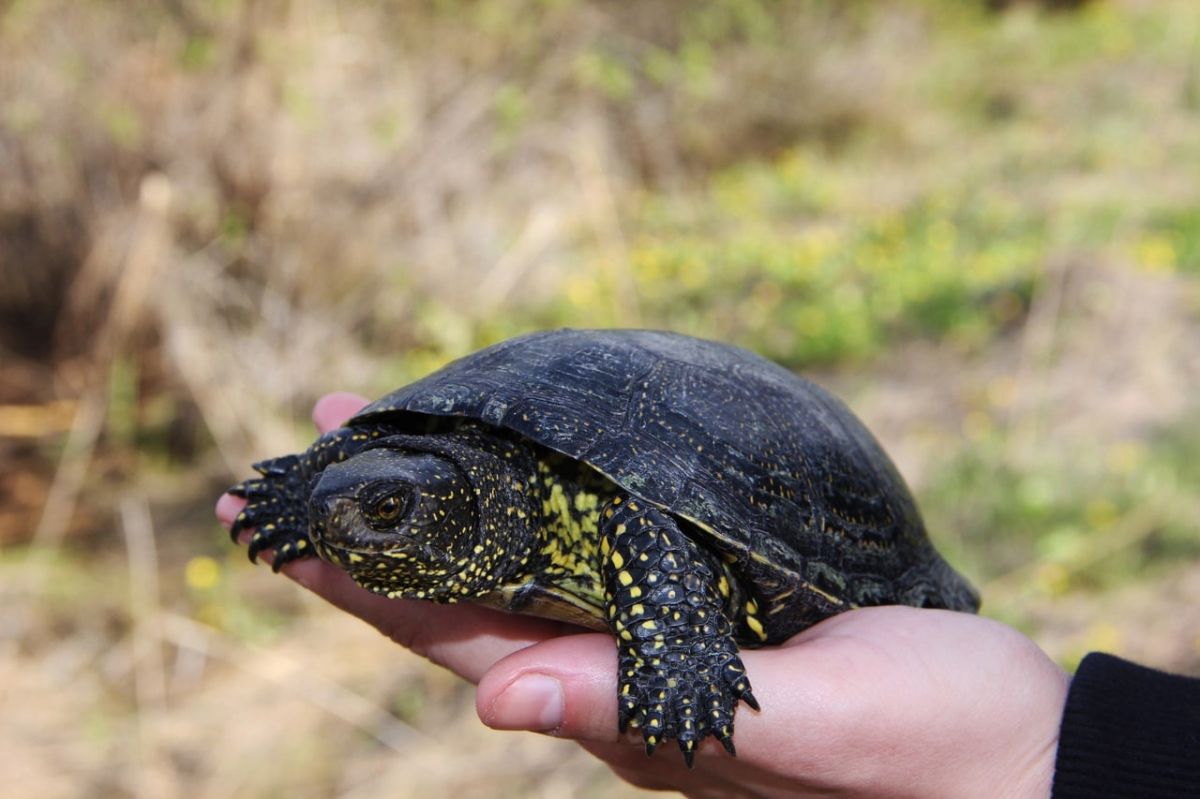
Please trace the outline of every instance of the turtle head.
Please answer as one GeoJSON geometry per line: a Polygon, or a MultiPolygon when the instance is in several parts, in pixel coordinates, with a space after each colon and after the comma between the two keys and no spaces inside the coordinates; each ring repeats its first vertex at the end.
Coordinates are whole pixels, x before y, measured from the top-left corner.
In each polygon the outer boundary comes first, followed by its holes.
{"type": "Polygon", "coordinates": [[[469,479],[452,459],[442,455],[383,446],[367,449],[326,468],[311,491],[309,506],[309,535],[321,556],[347,570],[357,583],[375,592],[396,597],[421,598],[449,601],[492,586],[474,586],[473,554],[479,534],[477,498],[469,479]]]}

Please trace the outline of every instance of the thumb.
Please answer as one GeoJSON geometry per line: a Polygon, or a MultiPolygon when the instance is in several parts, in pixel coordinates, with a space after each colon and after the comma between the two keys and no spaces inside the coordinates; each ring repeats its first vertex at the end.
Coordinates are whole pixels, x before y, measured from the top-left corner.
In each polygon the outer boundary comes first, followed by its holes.
{"type": "Polygon", "coordinates": [[[589,633],[557,637],[520,650],[500,660],[480,680],[476,696],[476,707],[481,720],[493,729],[538,731],[572,739],[611,743],[618,739],[615,679],[617,660],[614,642],[609,635],[589,633]]]}
{"type": "MultiPolygon", "coordinates": [[[[639,731],[617,732],[617,658],[615,642],[606,634],[588,633],[553,638],[519,650],[498,661],[480,680],[475,699],[481,721],[494,729],[539,731],[566,738],[598,743],[625,742],[641,746],[639,731]]],[[[806,764],[820,753],[828,752],[837,736],[831,734],[829,720],[841,725],[841,716],[862,708],[862,701],[846,701],[838,687],[847,670],[843,664],[805,656],[809,652],[820,652],[821,646],[807,645],[741,652],[747,672],[764,709],[758,713],[743,705],[737,711],[734,737],[742,764],[762,764],[783,753],[806,764]]],[[[706,739],[700,751],[727,757],[715,740],[706,739]]]]}

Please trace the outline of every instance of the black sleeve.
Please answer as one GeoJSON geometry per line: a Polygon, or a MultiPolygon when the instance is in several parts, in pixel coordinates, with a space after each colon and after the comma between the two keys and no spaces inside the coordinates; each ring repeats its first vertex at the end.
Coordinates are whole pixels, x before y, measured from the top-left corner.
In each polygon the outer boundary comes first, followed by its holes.
{"type": "Polygon", "coordinates": [[[1106,654],[1092,653],[1083,660],[1071,685],[1062,722],[1052,794],[1053,799],[1151,797],[1164,799],[1200,797],[1200,679],[1192,679],[1152,670],[1106,654]]]}

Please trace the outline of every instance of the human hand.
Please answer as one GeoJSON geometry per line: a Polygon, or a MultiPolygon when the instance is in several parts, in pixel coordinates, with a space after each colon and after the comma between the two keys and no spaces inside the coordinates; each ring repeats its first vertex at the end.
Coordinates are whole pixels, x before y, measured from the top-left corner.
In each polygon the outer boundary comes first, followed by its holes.
{"type": "MultiPolygon", "coordinates": [[[[836,616],[776,647],[741,653],[763,711],[739,710],[735,738],[740,756],[731,758],[711,739],[700,749],[692,771],[666,752],[647,759],[639,735],[616,732],[616,650],[610,635],[581,633],[569,625],[472,606],[386,599],[360,588],[340,569],[315,558],[286,564],[282,572],[339,607],[367,621],[399,643],[479,684],[476,703],[481,719],[493,728],[534,730],[577,740],[625,779],[642,787],[680,790],[693,796],[1010,797],[1048,797],[1068,679],[1031,641],[997,622],[966,614],[898,607],[865,608],[836,616]]],[[[335,428],[367,402],[359,396],[335,393],[319,401],[312,414],[320,432],[335,428]]],[[[227,526],[240,510],[242,500],[225,494],[217,504],[217,517],[227,526]]]]}
{"type": "Polygon", "coordinates": [[[998,622],[968,614],[901,607],[859,609],[828,619],[777,647],[741,652],[762,711],[739,710],[734,738],[739,757],[728,758],[711,739],[702,747],[690,772],[677,758],[646,758],[639,746],[616,733],[616,660],[612,641],[606,635],[578,635],[541,642],[506,657],[487,671],[477,687],[477,708],[484,722],[497,729],[536,729],[576,740],[630,782],[641,787],[679,790],[691,796],[892,797],[1012,799],[1049,796],[1068,678],[1030,640],[998,622]]]}

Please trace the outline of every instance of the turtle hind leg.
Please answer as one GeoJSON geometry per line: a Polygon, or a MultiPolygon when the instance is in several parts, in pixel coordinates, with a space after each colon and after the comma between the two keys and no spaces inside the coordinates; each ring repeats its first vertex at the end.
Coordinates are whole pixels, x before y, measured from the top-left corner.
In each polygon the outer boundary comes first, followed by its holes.
{"type": "Polygon", "coordinates": [[[601,546],[608,618],[618,639],[618,718],[621,731],[630,726],[640,726],[648,755],[664,740],[675,738],[689,768],[700,743],[711,734],[733,755],[733,715],[740,700],[758,709],[740,657],[716,573],[709,559],[666,513],[633,500],[616,499],[603,513],[601,546]]]}
{"type": "Polygon", "coordinates": [[[260,476],[243,481],[229,489],[230,494],[246,499],[246,505],[230,526],[230,537],[236,542],[243,531],[254,528],[247,549],[252,563],[263,550],[275,550],[271,568],[277,573],[287,562],[316,555],[308,530],[308,505],[312,482],[326,466],[349,457],[380,436],[381,430],[339,428],[323,435],[305,452],[262,461],[253,466],[260,476]]]}

